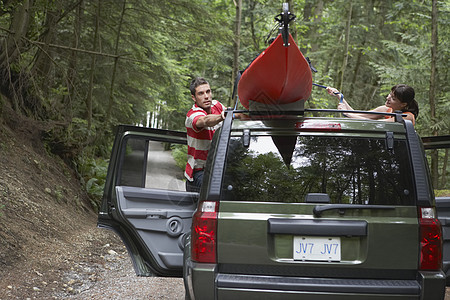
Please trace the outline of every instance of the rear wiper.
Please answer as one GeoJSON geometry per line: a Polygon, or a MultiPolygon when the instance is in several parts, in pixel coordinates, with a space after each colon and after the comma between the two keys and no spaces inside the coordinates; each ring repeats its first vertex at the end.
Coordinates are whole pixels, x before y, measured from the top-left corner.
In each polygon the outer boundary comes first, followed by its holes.
{"type": "Polygon", "coordinates": [[[327,205],[316,205],[313,210],[313,214],[317,217],[321,217],[321,216],[324,211],[331,210],[339,210],[339,214],[344,214],[346,209],[379,209],[384,210],[391,209],[395,209],[395,206],[375,205],[363,205],[341,204],[329,204],[327,205]]]}

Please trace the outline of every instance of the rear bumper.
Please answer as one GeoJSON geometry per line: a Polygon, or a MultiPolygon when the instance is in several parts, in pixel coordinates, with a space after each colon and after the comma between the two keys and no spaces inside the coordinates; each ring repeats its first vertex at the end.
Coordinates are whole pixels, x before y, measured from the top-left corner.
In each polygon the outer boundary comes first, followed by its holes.
{"type": "Polygon", "coordinates": [[[390,280],[368,279],[325,279],[315,278],[293,277],[241,275],[229,274],[218,274],[216,279],[217,299],[238,299],[245,298],[246,300],[253,299],[298,299],[299,295],[303,299],[444,299],[445,291],[445,276],[443,272],[421,272],[419,276],[418,280],[390,280]]]}
{"type": "Polygon", "coordinates": [[[415,280],[377,280],[333,279],[307,278],[291,277],[269,276],[256,276],[224,274],[217,275],[217,287],[227,289],[270,290],[307,292],[322,293],[336,293],[359,294],[388,294],[416,296],[420,294],[420,284],[415,280]]]}
{"type": "Polygon", "coordinates": [[[437,299],[444,299],[445,293],[445,276],[443,272],[420,272],[416,280],[349,279],[341,279],[335,278],[331,279],[296,277],[227,274],[217,273],[216,265],[197,264],[190,261],[189,271],[184,275],[189,283],[190,294],[193,299],[243,299],[247,300],[254,299],[300,299],[345,299],[418,299],[428,300],[437,299]]]}

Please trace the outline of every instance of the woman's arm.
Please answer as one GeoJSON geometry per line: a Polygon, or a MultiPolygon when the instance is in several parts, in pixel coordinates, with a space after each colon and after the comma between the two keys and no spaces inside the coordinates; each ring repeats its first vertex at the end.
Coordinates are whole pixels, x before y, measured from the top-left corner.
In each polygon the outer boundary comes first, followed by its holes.
{"type": "MultiPolygon", "coordinates": [[[[359,119],[370,119],[374,120],[383,119],[383,115],[378,115],[359,113],[344,113],[344,115],[350,118],[359,119]]],[[[348,103],[344,98],[343,101],[338,104],[338,110],[354,110],[348,103]]],[[[339,98],[341,97],[341,93],[336,89],[331,87],[327,87],[327,92],[331,95],[339,98]]],[[[383,105],[376,108],[370,111],[377,112],[388,112],[388,108],[387,107],[383,105]]]]}
{"type": "MultiPolygon", "coordinates": [[[[366,119],[377,120],[384,119],[384,117],[383,115],[375,114],[355,113],[345,113],[344,115],[350,118],[359,119],[366,119]]],[[[369,111],[372,112],[387,112],[390,110],[385,106],[383,105],[369,111]]],[[[345,110],[341,104],[339,104],[338,109],[343,110],[345,110]]]]}

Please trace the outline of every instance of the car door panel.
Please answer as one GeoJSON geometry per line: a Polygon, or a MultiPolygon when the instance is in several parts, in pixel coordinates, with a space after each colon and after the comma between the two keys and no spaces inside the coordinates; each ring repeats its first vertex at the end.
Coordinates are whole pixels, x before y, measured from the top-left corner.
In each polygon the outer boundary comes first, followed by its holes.
{"type": "Polygon", "coordinates": [[[114,230],[122,239],[129,250],[136,273],[141,276],[181,276],[183,265],[183,248],[185,235],[189,234],[192,221],[192,216],[196,206],[198,194],[186,192],[182,164],[175,159],[175,152],[186,145],[186,134],[181,132],[129,126],[119,126],[112,152],[102,204],[99,214],[99,226],[114,230]]]}
{"type": "MultiPolygon", "coordinates": [[[[450,197],[448,196],[436,197],[436,207],[438,218],[441,224],[442,229],[443,245],[443,270],[446,274],[447,279],[445,284],[450,287],[450,197]]],[[[450,135],[446,135],[442,136],[434,136],[422,137],[422,140],[426,155],[430,157],[432,156],[431,151],[442,151],[442,156],[436,155],[436,157],[440,157],[448,160],[448,156],[444,152],[450,148],[450,135]]]]}
{"type": "Polygon", "coordinates": [[[447,279],[445,284],[450,287],[450,197],[436,197],[436,207],[438,218],[440,222],[442,227],[443,245],[443,270],[446,274],[447,279]]]}
{"type": "Polygon", "coordinates": [[[121,213],[123,217],[136,232],[148,249],[153,255],[159,267],[164,269],[179,268],[183,268],[183,255],[182,255],[184,235],[189,232],[192,220],[192,213],[195,208],[196,204],[195,200],[196,194],[176,191],[167,191],[163,190],[116,186],[116,190],[118,209],[121,213]]]}

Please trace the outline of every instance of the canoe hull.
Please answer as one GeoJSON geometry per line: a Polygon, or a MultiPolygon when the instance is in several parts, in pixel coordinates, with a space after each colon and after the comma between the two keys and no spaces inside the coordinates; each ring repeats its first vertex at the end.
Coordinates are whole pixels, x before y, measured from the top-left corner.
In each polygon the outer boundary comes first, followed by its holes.
{"type": "Polygon", "coordinates": [[[238,85],[238,94],[240,102],[245,108],[249,109],[249,100],[267,105],[280,106],[299,101],[304,101],[308,99],[311,93],[312,85],[312,75],[310,67],[308,63],[296,45],[291,35],[289,35],[289,46],[284,48],[282,36],[278,35],[274,42],[252,62],[248,68],[243,73],[238,85]]]}

